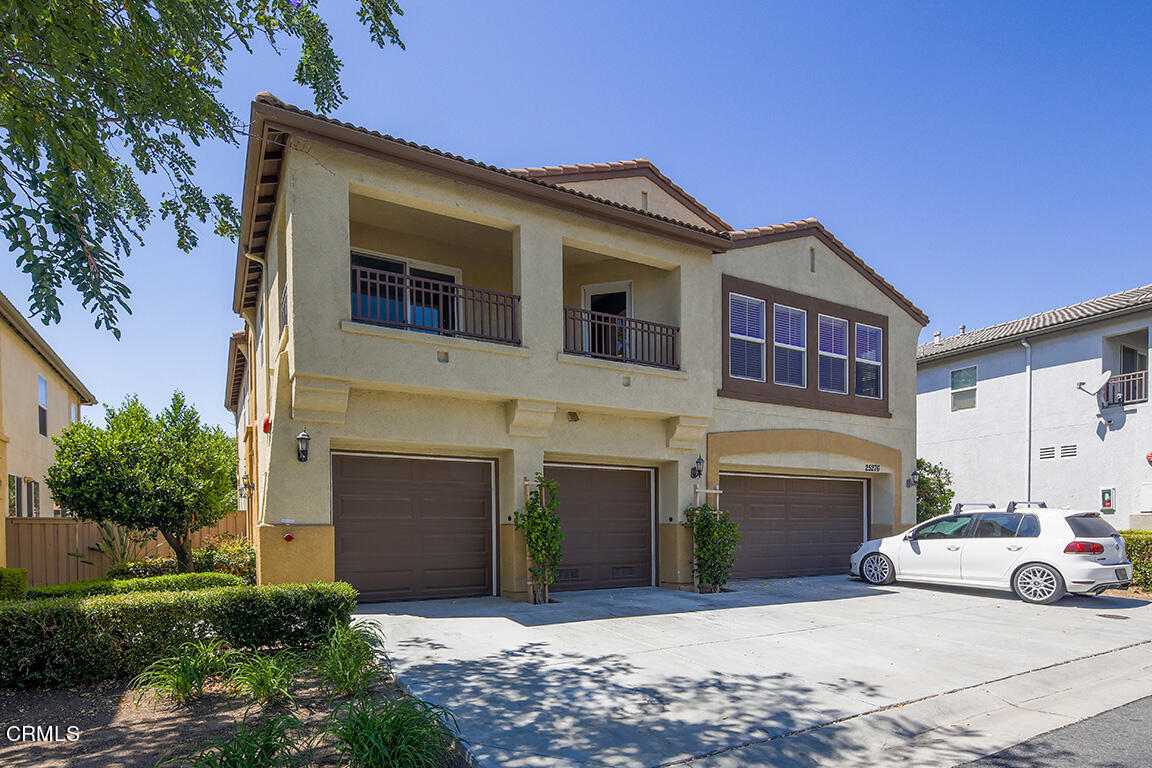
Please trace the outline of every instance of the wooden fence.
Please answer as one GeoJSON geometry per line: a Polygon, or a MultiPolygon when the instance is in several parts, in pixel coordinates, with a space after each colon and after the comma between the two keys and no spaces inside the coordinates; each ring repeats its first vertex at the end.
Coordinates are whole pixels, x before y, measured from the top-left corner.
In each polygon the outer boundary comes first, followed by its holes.
{"type": "MultiPolygon", "coordinates": [[[[7,567],[27,569],[29,586],[47,586],[79,580],[104,577],[107,564],[99,553],[87,549],[98,544],[100,537],[96,524],[65,518],[31,517],[7,517],[5,521],[7,567]],[[81,562],[80,558],[69,556],[69,552],[83,552],[92,565],[81,562]]],[[[247,512],[238,512],[223,519],[217,525],[199,530],[192,535],[190,544],[194,547],[224,532],[242,536],[247,535],[247,512]]],[[[170,556],[173,552],[160,534],[141,548],[140,557],[170,556]]]]}

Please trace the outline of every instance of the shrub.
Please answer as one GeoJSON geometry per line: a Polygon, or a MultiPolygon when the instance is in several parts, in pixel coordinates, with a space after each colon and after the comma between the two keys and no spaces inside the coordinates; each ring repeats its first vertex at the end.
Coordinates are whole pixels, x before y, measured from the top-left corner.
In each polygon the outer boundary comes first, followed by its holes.
{"type": "Polygon", "coordinates": [[[446,765],[451,743],[456,736],[457,727],[455,719],[447,709],[407,696],[388,701],[377,703],[366,697],[358,697],[338,707],[325,731],[334,741],[334,746],[341,759],[341,764],[367,768],[433,768],[446,765]]]}
{"type": "Polygon", "coordinates": [[[1124,538],[1128,558],[1133,564],[1133,582],[1135,586],[1147,591],[1152,591],[1152,531],[1138,530],[1119,531],[1124,538]]]}
{"type": "Polygon", "coordinates": [[[302,730],[300,722],[292,715],[285,713],[265,719],[258,723],[250,722],[247,713],[228,739],[211,742],[197,752],[160,764],[186,766],[186,768],[267,768],[271,766],[290,766],[296,764],[294,734],[302,730]]]}
{"type": "Polygon", "coordinates": [[[318,673],[328,691],[341,695],[367,692],[390,665],[383,649],[384,642],[381,632],[374,624],[361,622],[351,625],[335,624],[330,630],[326,638],[317,648],[313,658],[318,673]]]}
{"type": "Polygon", "coordinates": [[[323,641],[333,623],[348,623],[358,594],[350,585],[338,582],[333,584],[292,584],[232,587],[180,592],[146,592],[48,600],[6,601],[0,609],[0,688],[69,684],[136,675],[157,659],[177,653],[182,645],[200,640],[217,639],[234,648],[287,647],[310,648],[323,641]]]}
{"type": "Polygon", "coordinates": [[[230,653],[218,640],[185,644],[176,655],[163,657],[151,663],[129,684],[138,691],[137,705],[148,691],[179,705],[199,698],[203,695],[204,686],[209,679],[223,671],[227,663],[230,653]]]}
{"type": "Polygon", "coordinates": [[[233,687],[246,695],[251,699],[265,706],[276,704],[289,704],[293,702],[292,691],[296,684],[296,679],[304,665],[303,658],[289,650],[274,654],[254,652],[237,657],[231,667],[229,674],[229,682],[233,687]]]}
{"type": "Polygon", "coordinates": [[[524,533],[529,560],[530,585],[533,604],[545,604],[549,602],[549,585],[555,583],[562,556],[562,542],[564,537],[559,516],[556,511],[558,507],[558,483],[537,472],[523,512],[516,511],[514,515],[514,528],[524,533]]]}
{"type": "MultiPolygon", "coordinates": [[[[222,534],[215,539],[190,552],[193,572],[212,572],[227,573],[241,577],[249,584],[255,584],[255,571],[256,555],[254,547],[244,538],[228,534],[222,534]]],[[[108,569],[108,577],[116,579],[149,577],[179,573],[179,567],[176,557],[147,557],[141,560],[119,564],[108,569]]]]}
{"type": "Polygon", "coordinates": [[[146,578],[157,576],[177,574],[179,570],[177,560],[173,557],[149,557],[141,560],[121,563],[109,568],[106,575],[111,579],[146,578]]]}
{"type": "Polygon", "coordinates": [[[24,598],[27,588],[27,573],[26,569],[10,568],[0,568],[0,600],[18,600],[24,598]]]}
{"type": "Polygon", "coordinates": [[[683,525],[692,531],[694,547],[693,558],[693,572],[699,588],[704,588],[717,593],[727,582],[735,561],[734,552],[741,538],[737,523],[731,520],[728,511],[716,510],[705,504],[685,509],[685,521],[683,525]]]}
{"type": "Polygon", "coordinates": [[[256,555],[254,547],[245,538],[226,533],[192,551],[193,570],[199,572],[210,572],[227,573],[241,577],[249,584],[255,584],[256,566],[256,555]]]}
{"type": "Polygon", "coordinates": [[[84,597],[107,594],[125,594],[133,592],[160,591],[192,591],[213,588],[243,586],[244,582],[240,577],[217,573],[192,573],[136,579],[115,580],[107,579],[95,579],[32,589],[27,592],[27,599],[42,599],[68,597],[84,597]]]}

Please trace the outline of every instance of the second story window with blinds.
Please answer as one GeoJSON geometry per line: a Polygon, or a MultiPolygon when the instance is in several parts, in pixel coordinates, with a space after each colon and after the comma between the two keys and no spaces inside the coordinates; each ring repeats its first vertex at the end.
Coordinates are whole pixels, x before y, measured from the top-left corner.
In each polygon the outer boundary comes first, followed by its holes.
{"type": "Polygon", "coordinates": [[[758,381],[764,381],[765,343],[765,301],[733,293],[729,296],[729,376],[758,381]]]}
{"type": "Polygon", "coordinates": [[[820,314],[818,320],[819,368],[818,373],[819,377],[818,386],[821,391],[848,394],[848,320],[820,314]]]}
{"type": "Polygon", "coordinates": [[[48,397],[47,382],[44,377],[38,375],[38,422],[39,434],[43,436],[48,436],[47,415],[48,397]]]}
{"type": "Polygon", "coordinates": [[[776,384],[801,388],[806,387],[806,311],[783,305],[775,304],[774,309],[774,380],[776,384]]]}
{"type": "Polygon", "coordinates": [[[855,393],[859,396],[878,399],[882,397],[883,335],[882,329],[861,323],[856,323],[855,352],[855,393]]]}
{"type": "Polygon", "coordinates": [[[977,366],[971,366],[951,371],[951,381],[950,385],[951,395],[951,408],[952,412],[976,408],[977,402],[977,366]]]}

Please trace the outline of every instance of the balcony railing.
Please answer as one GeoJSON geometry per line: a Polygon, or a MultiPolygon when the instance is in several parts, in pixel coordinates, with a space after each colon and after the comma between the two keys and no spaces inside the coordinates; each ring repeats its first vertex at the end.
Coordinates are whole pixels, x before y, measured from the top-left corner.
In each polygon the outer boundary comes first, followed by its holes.
{"type": "Polygon", "coordinates": [[[1102,396],[1105,405],[1121,405],[1144,402],[1148,401],[1148,371],[1138,371],[1137,372],[1115,375],[1110,378],[1103,389],[1102,396]]]}
{"type": "Polygon", "coordinates": [[[521,299],[517,295],[369,268],[354,266],[352,270],[352,318],[358,321],[449,336],[464,337],[509,344],[520,344],[519,312],[521,299]]]}
{"type": "Polygon", "coordinates": [[[564,307],[565,333],[565,352],[573,354],[672,369],[678,369],[678,326],[602,313],[571,307],[564,307]]]}

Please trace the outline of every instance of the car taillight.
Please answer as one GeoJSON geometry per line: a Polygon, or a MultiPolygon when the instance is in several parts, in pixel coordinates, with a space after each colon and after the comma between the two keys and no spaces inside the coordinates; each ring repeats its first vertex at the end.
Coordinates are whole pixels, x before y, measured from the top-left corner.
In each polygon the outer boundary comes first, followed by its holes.
{"type": "Polygon", "coordinates": [[[1074,541],[1066,546],[1064,552],[1071,554],[1099,554],[1103,553],[1104,549],[1102,545],[1096,542],[1074,541]]]}

